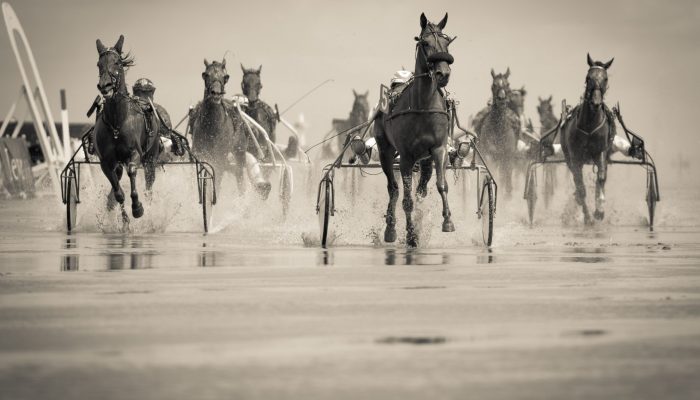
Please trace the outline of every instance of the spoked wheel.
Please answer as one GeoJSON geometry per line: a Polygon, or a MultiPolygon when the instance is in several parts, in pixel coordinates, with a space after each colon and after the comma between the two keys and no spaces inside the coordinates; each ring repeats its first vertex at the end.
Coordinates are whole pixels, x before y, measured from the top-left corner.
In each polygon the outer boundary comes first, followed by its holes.
{"type": "Polygon", "coordinates": [[[212,223],[213,199],[214,201],[213,188],[214,183],[212,179],[204,178],[202,181],[201,202],[202,206],[204,232],[208,233],[211,227],[212,223]]]}
{"type": "Polygon", "coordinates": [[[544,165],[544,200],[545,208],[549,208],[554,194],[555,178],[555,170],[553,165],[544,165]]]}
{"type": "Polygon", "coordinates": [[[530,225],[533,225],[535,207],[537,199],[537,186],[535,169],[533,168],[530,172],[526,183],[525,198],[527,200],[529,221],[530,225]]]}
{"type": "Polygon", "coordinates": [[[321,185],[320,192],[318,216],[319,214],[319,221],[321,246],[326,249],[329,233],[329,225],[331,214],[333,201],[332,200],[332,184],[329,180],[324,180],[321,185]]]}
{"type": "Polygon", "coordinates": [[[480,217],[482,221],[482,235],[485,246],[491,246],[493,241],[494,222],[495,212],[495,187],[493,179],[491,177],[487,177],[484,182],[482,192],[482,196],[480,200],[480,217]]]}
{"type": "Polygon", "coordinates": [[[291,200],[293,188],[292,184],[293,184],[291,167],[287,165],[287,167],[283,169],[280,186],[280,200],[282,204],[283,217],[286,219],[289,211],[291,200]]]}
{"type": "Polygon", "coordinates": [[[648,206],[649,220],[648,218],[650,231],[653,230],[654,224],[655,210],[656,204],[658,200],[657,193],[657,188],[656,177],[654,172],[650,170],[647,174],[647,192],[646,201],[648,206]]]}
{"type": "Polygon", "coordinates": [[[70,173],[66,181],[66,223],[67,231],[70,232],[76,227],[77,221],[77,206],[78,202],[77,191],[77,180],[74,174],[70,173]]]}

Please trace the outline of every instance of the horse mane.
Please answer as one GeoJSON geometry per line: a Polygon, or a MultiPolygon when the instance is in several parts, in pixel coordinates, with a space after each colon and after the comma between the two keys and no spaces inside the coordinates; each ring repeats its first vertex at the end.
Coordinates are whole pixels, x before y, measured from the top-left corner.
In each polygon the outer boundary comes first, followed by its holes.
{"type": "Polygon", "coordinates": [[[135,57],[131,55],[130,51],[125,55],[119,53],[119,60],[120,64],[123,68],[128,69],[133,66],[135,65],[135,57]]]}

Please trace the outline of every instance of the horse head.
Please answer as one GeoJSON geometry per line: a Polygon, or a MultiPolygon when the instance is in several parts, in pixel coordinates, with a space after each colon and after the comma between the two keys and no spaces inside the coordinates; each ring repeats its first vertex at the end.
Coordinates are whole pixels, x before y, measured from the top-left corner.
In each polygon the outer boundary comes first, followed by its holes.
{"type": "Polygon", "coordinates": [[[443,87],[447,85],[449,81],[451,71],[450,66],[454,61],[453,56],[449,53],[448,46],[457,37],[451,38],[442,32],[447,22],[448,15],[446,13],[443,19],[438,24],[434,24],[428,21],[424,13],[421,13],[420,20],[421,32],[419,36],[414,39],[417,41],[417,51],[428,69],[428,73],[435,78],[439,87],[443,87]]]}
{"type": "Polygon", "coordinates": [[[510,98],[511,89],[508,80],[510,73],[509,67],[506,72],[502,74],[496,74],[492,68],[491,73],[493,80],[491,89],[492,91],[493,103],[499,105],[504,105],[508,103],[510,98]]]}
{"type": "Polygon", "coordinates": [[[515,89],[511,90],[510,97],[510,103],[512,108],[516,111],[520,113],[524,110],[524,105],[525,97],[527,93],[524,86],[519,89],[515,89]]]}
{"type": "Polygon", "coordinates": [[[608,87],[608,80],[607,69],[612,65],[614,58],[606,63],[598,61],[593,61],[589,54],[587,54],[587,60],[589,68],[585,82],[586,86],[584,100],[590,105],[595,108],[600,107],[603,103],[603,99],[608,87]]]}
{"type": "Polygon", "coordinates": [[[226,61],[224,58],[222,62],[214,61],[210,63],[204,58],[205,71],[201,74],[205,84],[205,90],[204,97],[205,101],[210,101],[216,103],[221,103],[222,99],[225,94],[225,86],[229,79],[229,76],[226,70],[226,61]]]}
{"type": "Polygon", "coordinates": [[[553,107],[551,101],[552,101],[552,97],[550,94],[549,98],[543,99],[539,97],[538,98],[539,103],[537,106],[537,111],[541,118],[545,116],[547,116],[554,115],[553,111],[553,107]]]}
{"type": "Polygon", "coordinates": [[[122,55],[122,48],[125,36],[121,35],[113,47],[107,47],[103,45],[100,39],[95,40],[99,57],[97,65],[99,72],[99,80],[97,87],[103,96],[107,99],[111,98],[116,92],[126,91],[125,74],[125,70],[129,67],[133,65],[133,59],[128,55],[122,55]]]}
{"type": "Polygon", "coordinates": [[[368,119],[369,111],[369,103],[368,99],[369,91],[367,91],[363,94],[357,93],[353,88],[353,93],[355,98],[351,112],[351,117],[355,121],[364,122],[368,119]]]}
{"type": "Polygon", "coordinates": [[[243,74],[243,76],[241,84],[241,88],[243,93],[248,99],[250,103],[256,102],[259,98],[260,92],[263,86],[262,86],[260,77],[261,73],[262,65],[257,69],[246,69],[241,63],[241,67],[243,74]]]}

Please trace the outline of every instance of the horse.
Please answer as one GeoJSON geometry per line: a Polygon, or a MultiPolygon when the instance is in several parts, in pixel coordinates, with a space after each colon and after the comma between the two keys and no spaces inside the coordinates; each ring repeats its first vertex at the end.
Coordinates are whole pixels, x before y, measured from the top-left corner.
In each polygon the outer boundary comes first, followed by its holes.
{"type": "MultiPolygon", "coordinates": [[[[248,98],[248,103],[242,107],[243,111],[261,125],[261,126],[267,133],[272,143],[276,143],[276,127],[278,120],[278,115],[270,106],[259,98],[262,87],[260,76],[261,75],[262,65],[257,69],[246,69],[241,63],[241,68],[243,75],[241,85],[242,92],[248,98]]],[[[256,131],[256,138],[267,158],[269,158],[268,149],[266,145],[266,140],[262,133],[256,131]]],[[[255,154],[257,151],[251,141],[248,151],[255,154]]]]}
{"type": "Polygon", "coordinates": [[[537,106],[537,110],[539,115],[540,125],[540,136],[544,135],[558,124],[558,120],[553,111],[552,98],[550,94],[549,98],[543,99],[540,97],[538,97],[539,104],[537,106]]]}
{"type": "MultiPolygon", "coordinates": [[[[352,108],[347,119],[333,119],[332,123],[335,132],[342,132],[363,123],[367,122],[370,107],[368,99],[369,91],[367,91],[363,94],[359,94],[353,89],[354,100],[353,103],[352,108]]],[[[337,135],[337,142],[339,149],[342,149],[348,139],[348,134],[337,135]]]]}
{"type": "MultiPolygon", "coordinates": [[[[102,170],[112,186],[111,194],[123,209],[125,197],[119,183],[126,165],[131,187],[132,212],[133,218],[140,218],[144,213],[143,205],[139,200],[136,184],[137,167],[142,164],[145,170],[146,190],[150,191],[155,180],[156,163],[161,150],[159,138],[160,122],[154,114],[146,114],[139,104],[137,99],[129,95],[125,79],[125,71],[134,64],[133,59],[129,54],[123,55],[122,50],[125,36],[121,35],[113,47],[105,47],[99,38],[95,41],[99,57],[97,65],[99,72],[99,81],[97,86],[104,100],[101,112],[97,115],[94,131],[95,150],[102,170]]],[[[126,219],[126,212],[122,212],[126,219]]]]}
{"type": "Polygon", "coordinates": [[[427,184],[431,177],[434,162],[437,189],[442,199],[443,232],[453,232],[455,228],[452,220],[447,198],[448,186],[445,177],[450,121],[445,97],[441,90],[448,84],[451,71],[450,66],[454,60],[448,49],[449,44],[454,40],[442,32],[447,22],[448,14],[437,24],[430,23],[423,12],[420,17],[420,34],[416,38],[416,57],[414,75],[408,86],[396,100],[391,109],[386,112],[379,111],[376,116],[373,132],[377,142],[382,170],[386,176],[389,199],[386,216],[385,242],[390,243],[396,241],[396,229],[395,207],[398,199],[399,191],[393,169],[396,153],[400,156],[399,166],[403,184],[403,207],[406,217],[406,242],[409,247],[417,247],[419,240],[412,218],[414,204],[412,196],[412,177],[414,165],[419,161],[421,174],[417,188],[417,195],[424,198],[427,194],[427,184]]]}
{"type": "Polygon", "coordinates": [[[607,175],[607,164],[615,132],[614,117],[604,102],[604,96],[608,87],[608,78],[607,71],[613,63],[614,58],[607,62],[593,61],[588,53],[587,62],[589,67],[585,81],[585,90],[582,102],[572,110],[571,115],[564,123],[561,129],[561,143],[567,166],[572,173],[575,186],[575,198],[583,212],[585,224],[590,225],[592,222],[586,202],[586,191],[584,183],[582,169],[584,164],[592,163],[597,167],[596,190],[596,200],[594,216],[596,220],[602,220],[604,216],[604,192],[607,175]]]}
{"type": "Polygon", "coordinates": [[[209,62],[204,58],[205,71],[201,74],[204,81],[204,98],[190,112],[189,130],[193,137],[192,150],[205,161],[211,163],[215,170],[220,172],[216,175],[216,188],[220,187],[221,179],[224,171],[230,169],[229,165],[228,154],[232,153],[236,166],[233,171],[236,178],[238,187],[241,192],[245,190],[243,170],[246,163],[246,150],[248,146],[248,138],[245,132],[244,122],[231,101],[224,99],[225,91],[225,86],[229,79],[226,69],[226,60],[209,62]]]}
{"type": "Polygon", "coordinates": [[[512,109],[510,105],[511,90],[508,80],[510,73],[509,67],[504,74],[497,74],[491,68],[492,82],[492,99],[491,103],[475,127],[476,132],[483,147],[485,155],[494,162],[504,183],[507,197],[511,195],[512,189],[512,174],[514,163],[517,157],[517,142],[520,136],[521,124],[519,117],[512,109]]]}

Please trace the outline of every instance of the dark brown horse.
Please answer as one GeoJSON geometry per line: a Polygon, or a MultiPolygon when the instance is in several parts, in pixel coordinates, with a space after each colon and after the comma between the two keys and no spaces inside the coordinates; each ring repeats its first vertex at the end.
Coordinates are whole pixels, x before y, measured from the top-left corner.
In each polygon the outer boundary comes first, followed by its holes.
{"type": "Polygon", "coordinates": [[[201,74],[204,81],[204,99],[192,109],[189,123],[193,138],[193,151],[205,161],[210,162],[216,171],[216,185],[219,186],[224,171],[230,169],[229,165],[228,154],[232,152],[236,165],[234,171],[240,192],[245,190],[244,171],[246,163],[246,150],[248,146],[248,141],[242,119],[232,102],[224,99],[225,91],[225,86],[229,79],[226,69],[226,59],[221,62],[214,61],[210,63],[204,58],[205,71],[201,74]]]}
{"type": "Polygon", "coordinates": [[[540,125],[540,135],[543,135],[553,128],[558,124],[558,120],[556,116],[553,111],[552,96],[549,96],[549,98],[543,99],[538,97],[539,104],[537,106],[537,110],[539,115],[540,125]]]}
{"type": "Polygon", "coordinates": [[[505,185],[506,195],[510,196],[512,189],[512,174],[514,163],[517,158],[517,142],[520,135],[521,126],[519,118],[510,105],[511,90],[508,80],[510,73],[509,67],[504,74],[496,74],[492,68],[491,72],[492,78],[492,102],[480,118],[474,127],[486,156],[494,162],[505,185]]]}
{"type": "Polygon", "coordinates": [[[454,60],[448,51],[448,45],[454,40],[442,32],[447,22],[447,15],[437,24],[430,23],[423,13],[420,17],[421,32],[417,39],[414,77],[388,113],[378,112],[374,127],[374,134],[378,145],[382,169],[387,178],[388,184],[389,201],[386,218],[385,242],[392,242],[396,240],[395,219],[395,208],[399,193],[398,187],[393,170],[394,163],[397,152],[400,157],[399,165],[403,183],[403,207],[406,216],[407,246],[416,247],[419,239],[412,220],[413,203],[412,194],[412,172],[415,164],[420,161],[421,175],[416,193],[424,198],[427,194],[427,184],[432,174],[433,162],[436,170],[437,190],[441,196],[443,205],[443,232],[453,232],[455,228],[453,224],[447,198],[448,187],[445,176],[448,134],[450,122],[445,99],[440,89],[448,84],[451,72],[450,65],[454,60]]]}
{"type": "Polygon", "coordinates": [[[130,180],[132,205],[132,214],[136,219],[143,215],[144,209],[138,197],[136,186],[137,167],[142,163],[145,169],[146,189],[150,190],[155,180],[156,164],[160,150],[159,135],[160,124],[156,116],[145,114],[137,100],[129,95],[125,80],[125,72],[133,63],[133,59],[122,53],[124,38],[121,34],[116,44],[108,48],[98,39],[96,43],[98,55],[99,82],[97,86],[104,99],[103,109],[97,116],[94,132],[95,148],[100,161],[101,169],[110,182],[114,199],[123,207],[125,197],[119,183],[125,165],[130,180]],[[147,122],[148,117],[152,120],[147,122]]]}
{"type": "MultiPolygon", "coordinates": [[[[357,93],[353,88],[354,101],[348,119],[333,119],[332,123],[335,131],[338,132],[342,132],[366,122],[369,114],[369,103],[368,99],[369,91],[362,94],[357,93]]],[[[347,139],[348,133],[337,137],[339,149],[343,147],[347,139]]]]}
{"type": "Polygon", "coordinates": [[[595,63],[588,54],[587,59],[589,69],[586,76],[586,85],[582,104],[573,109],[571,117],[563,124],[561,142],[563,151],[568,167],[572,173],[576,188],[575,197],[578,204],[582,207],[585,223],[590,224],[591,220],[586,201],[586,191],[584,183],[582,169],[584,164],[594,164],[597,168],[596,191],[596,206],[594,217],[600,221],[604,216],[604,190],[607,174],[607,163],[612,140],[615,134],[615,128],[612,114],[604,103],[604,96],[608,86],[607,69],[613,64],[613,59],[606,63],[595,61],[595,63]]]}
{"type": "MultiPolygon", "coordinates": [[[[260,93],[263,86],[261,82],[261,75],[262,65],[257,69],[247,69],[241,64],[243,75],[241,85],[242,92],[248,98],[248,104],[242,108],[245,113],[257,121],[261,126],[267,132],[272,143],[276,143],[276,128],[278,120],[276,111],[266,103],[260,99],[260,93]]],[[[267,153],[269,148],[266,144],[267,142],[262,133],[255,131],[258,142],[263,150],[267,159],[270,155],[267,153]]],[[[248,151],[253,154],[258,153],[252,143],[248,151]]]]}

